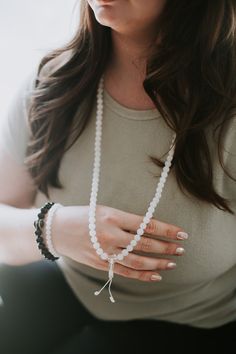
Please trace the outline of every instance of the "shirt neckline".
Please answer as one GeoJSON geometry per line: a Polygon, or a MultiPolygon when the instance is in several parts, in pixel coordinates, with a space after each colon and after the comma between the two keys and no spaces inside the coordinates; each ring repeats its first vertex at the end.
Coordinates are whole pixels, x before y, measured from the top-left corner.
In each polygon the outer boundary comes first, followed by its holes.
{"type": "Polygon", "coordinates": [[[129,108],[121,104],[112,97],[104,87],[103,96],[104,94],[104,106],[108,106],[107,107],[118,115],[124,118],[136,120],[148,120],[161,118],[161,114],[160,113],[156,108],[152,109],[140,110],[129,108]]]}

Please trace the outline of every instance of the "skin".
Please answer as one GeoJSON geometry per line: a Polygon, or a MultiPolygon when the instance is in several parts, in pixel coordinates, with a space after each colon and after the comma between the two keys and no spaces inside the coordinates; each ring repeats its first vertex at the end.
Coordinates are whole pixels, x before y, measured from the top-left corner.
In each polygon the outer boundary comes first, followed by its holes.
{"type": "Polygon", "coordinates": [[[111,28],[112,41],[113,45],[111,59],[109,64],[104,74],[104,85],[109,94],[120,103],[129,108],[138,109],[151,109],[155,108],[153,103],[142,87],[142,83],[145,77],[145,69],[146,61],[149,51],[149,47],[154,40],[157,40],[157,22],[167,0],[105,0],[87,0],[93,11],[97,21],[102,25],[107,26],[111,28]]]}

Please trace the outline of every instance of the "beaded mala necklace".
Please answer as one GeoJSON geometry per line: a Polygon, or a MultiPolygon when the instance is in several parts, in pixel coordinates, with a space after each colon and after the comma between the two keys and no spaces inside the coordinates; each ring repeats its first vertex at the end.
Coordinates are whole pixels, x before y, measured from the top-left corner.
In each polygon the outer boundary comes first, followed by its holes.
{"type": "Polygon", "coordinates": [[[132,241],[130,243],[121,253],[109,255],[103,251],[96,236],[96,227],[95,223],[96,207],[99,179],[100,168],[101,150],[102,125],[103,111],[103,99],[104,81],[104,77],[102,76],[99,82],[97,93],[97,103],[96,122],[95,145],[95,154],[93,170],[92,184],[89,209],[89,235],[94,248],[99,257],[103,260],[107,260],[109,264],[108,276],[108,280],[100,290],[93,293],[98,296],[108,283],[109,284],[108,288],[110,296],[110,300],[113,304],[115,301],[111,292],[111,285],[114,274],[113,270],[115,261],[117,260],[121,260],[129,254],[140,240],[146,227],[153,215],[155,209],[160,199],[162,191],[166,181],[174,153],[174,148],[173,144],[176,134],[174,133],[169,153],[165,162],[158,185],[157,185],[155,194],[149,206],[146,214],[132,241]]]}

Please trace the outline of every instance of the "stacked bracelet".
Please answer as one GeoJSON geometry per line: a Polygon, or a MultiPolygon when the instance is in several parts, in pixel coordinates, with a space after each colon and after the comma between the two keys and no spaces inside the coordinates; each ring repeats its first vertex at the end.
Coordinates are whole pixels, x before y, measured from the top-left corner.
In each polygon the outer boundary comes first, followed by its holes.
{"type": "Polygon", "coordinates": [[[59,203],[55,203],[50,209],[48,212],[48,215],[46,223],[46,244],[49,252],[54,255],[54,256],[59,258],[60,256],[56,251],[53,245],[51,237],[51,227],[53,215],[55,214],[56,210],[64,206],[59,203]]]}
{"type": "Polygon", "coordinates": [[[36,239],[38,246],[39,249],[44,256],[46,258],[52,261],[54,261],[58,259],[60,257],[55,257],[48,249],[44,242],[44,240],[42,236],[42,227],[43,229],[45,223],[44,220],[45,216],[49,210],[55,203],[53,202],[48,202],[40,209],[40,213],[36,216],[38,216],[38,219],[34,221],[34,225],[36,230],[34,234],[38,237],[36,239]]]}

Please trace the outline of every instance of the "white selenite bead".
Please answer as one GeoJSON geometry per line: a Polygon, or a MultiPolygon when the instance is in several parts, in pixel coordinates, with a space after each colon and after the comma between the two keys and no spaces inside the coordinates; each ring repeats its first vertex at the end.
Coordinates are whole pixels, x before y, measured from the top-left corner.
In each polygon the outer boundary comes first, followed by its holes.
{"type": "Polygon", "coordinates": [[[159,186],[161,186],[159,187],[164,186],[165,182],[164,176],[162,175],[161,179],[160,177],[159,186]]]}
{"type": "Polygon", "coordinates": [[[153,213],[154,212],[155,208],[153,208],[153,211],[152,211],[148,209],[148,211],[146,215],[149,220],[149,222],[152,217],[153,213]]]}
{"type": "Polygon", "coordinates": [[[148,224],[150,220],[150,219],[151,218],[146,215],[143,220],[144,222],[144,223],[148,224]]]}
{"type": "Polygon", "coordinates": [[[133,250],[133,246],[132,245],[128,245],[127,247],[127,251],[130,252],[133,250]]]}
{"type": "MultiPolygon", "coordinates": [[[[97,150],[93,151],[95,152],[95,159],[99,160],[100,158],[100,154],[97,150]]],[[[96,165],[95,166],[95,170],[97,170],[96,165]]]]}
{"type": "Polygon", "coordinates": [[[95,166],[96,170],[100,169],[99,168],[99,164],[98,162],[95,166]]]}
{"type": "Polygon", "coordinates": [[[97,187],[97,183],[95,182],[92,183],[92,188],[95,190],[97,187]]]}
{"type": "Polygon", "coordinates": [[[159,196],[160,194],[160,190],[158,190],[155,194],[153,200],[153,201],[155,204],[156,205],[157,205],[159,196]]]}
{"type": "Polygon", "coordinates": [[[121,253],[125,256],[129,255],[128,254],[128,250],[126,249],[124,249],[124,251],[123,249],[121,253]]]}
{"type": "Polygon", "coordinates": [[[93,237],[95,236],[91,237],[91,241],[94,243],[96,243],[98,241],[97,237],[93,237]]]}
{"type": "Polygon", "coordinates": [[[123,254],[119,253],[121,254],[118,254],[117,259],[119,260],[123,260],[124,257],[123,254]]]}
{"type": "Polygon", "coordinates": [[[166,175],[168,175],[170,169],[167,165],[167,168],[165,168],[164,167],[163,172],[168,174],[166,175]]]}
{"type": "Polygon", "coordinates": [[[94,213],[96,205],[94,198],[93,200],[94,196],[92,194],[92,199],[90,201],[91,212],[90,216],[93,215],[94,215],[94,213]]]}
{"type": "Polygon", "coordinates": [[[89,216],[89,225],[93,225],[95,221],[95,216],[96,215],[92,214],[90,215],[89,216]]]}
{"type": "Polygon", "coordinates": [[[93,190],[91,195],[90,202],[90,215],[95,215],[96,205],[96,194],[93,193],[93,190]]]}
{"type": "Polygon", "coordinates": [[[97,188],[95,189],[91,188],[94,190],[92,191],[94,200],[91,202],[91,204],[95,211],[95,205],[96,207],[95,202],[95,201],[97,198],[97,192],[98,194],[97,188]]]}
{"type": "Polygon", "coordinates": [[[131,246],[135,247],[137,245],[137,241],[135,240],[133,240],[130,242],[131,246]]]}
{"type": "MultiPolygon", "coordinates": [[[[100,148],[100,142],[97,140],[95,140],[95,141],[94,149],[96,156],[100,156],[101,153],[100,148]]],[[[97,136],[96,137],[97,139],[97,136]]]]}
{"type": "Polygon", "coordinates": [[[90,233],[91,236],[96,236],[96,231],[95,230],[91,230],[90,233]]]}
{"type": "Polygon", "coordinates": [[[99,249],[96,249],[96,253],[99,255],[100,255],[104,252],[103,251],[101,248],[97,248],[99,249]]]}
{"type": "MultiPolygon", "coordinates": [[[[99,119],[96,121],[96,125],[98,127],[101,126],[102,123],[102,120],[101,119],[99,119]]],[[[100,117],[99,117],[100,118],[100,117]]]]}
{"type": "Polygon", "coordinates": [[[93,209],[92,209],[95,216],[96,205],[97,195],[98,192],[97,187],[96,189],[92,191],[93,195],[93,200],[91,201],[91,205],[93,209]]]}
{"type": "MultiPolygon", "coordinates": [[[[96,207],[94,206],[93,205],[91,201],[90,203],[89,218],[91,217],[95,217],[95,215],[96,207]]],[[[93,224],[95,221],[96,220],[91,220],[90,224],[93,224]]]]}
{"type": "MultiPolygon", "coordinates": [[[[92,224],[93,223],[89,224],[89,226],[90,234],[95,232],[96,233],[95,229],[96,227],[94,223],[92,224]]],[[[95,235],[96,235],[96,234],[95,233],[95,235]]]]}
{"type": "Polygon", "coordinates": [[[155,196],[154,199],[156,203],[156,205],[159,201],[161,195],[161,191],[158,191],[158,195],[155,196]]]}
{"type": "Polygon", "coordinates": [[[93,244],[93,246],[96,250],[97,249],[100,247],[100,243],[97,242],[93,244]]]}
{"type": "Polygon", "coordinates": [[[163,182],[161,180],[159,183],[159,189],[157,195],[155,197],[155,202],[157,205],[157,197],[159,197],[164,186],[163,182]]]}
{"type": "Polygon", "coordinates": [[[141,236],[139,235],[135,235],[134,240],[136,240],[138,242],[141,238],[141,236]]]}
{"type": "Polygon", "coordinates": [[[103,253],[101,256],[102,259],[104,260],[108,259],[108,254],[107,253],[103,253]]]}
{"type": "MultiPolygon", "coordinates": [[[[96,191],[97,186],[97,183],[93,182],[92,185],[92,196],[94,192],[94,188],[96,191]]],[[[96,175],[98,175],[98,174],[97,170],[94,170],[93,173],[93,178],[96,179],[96,175]]]]}
{"type": "Polygon", "coordinates": [[[155,202],[154,204],[153,201],[149,204],[151,205],[148,207],[148,213],[153,213],[155,209],[155,204],[154,206],[155,202]]]}
{"type": "Polygon", "coordinates": [[[162,173],[160,179],[160,181],[164,181],[165,183],[166,177],[164,174],[165,173],[162,173]]]}
{"type": "Polygon", "coordinates": [[[137,235],[141,235],[139,236],[143,235],[144,231],[143,229],[139,228],[137,231],[137,235]]]}

